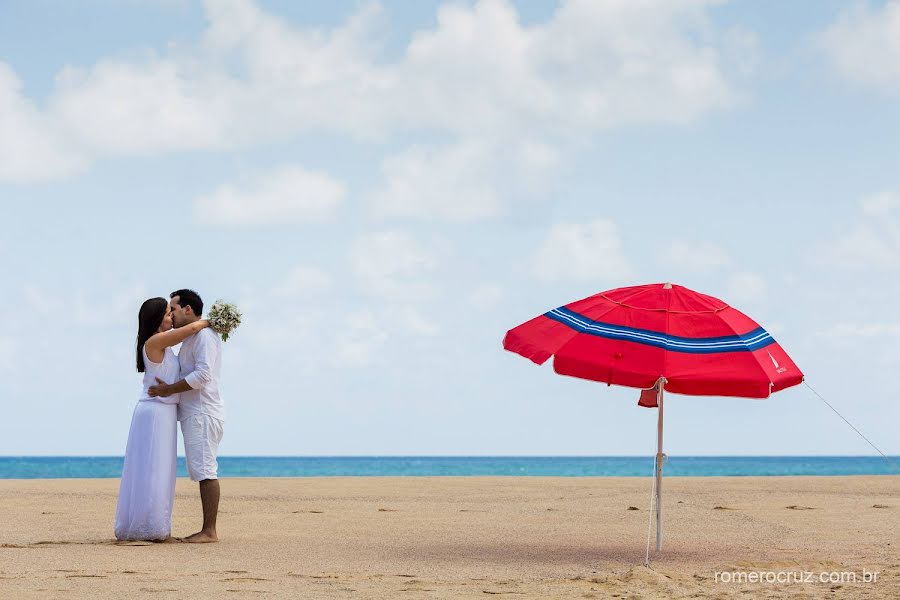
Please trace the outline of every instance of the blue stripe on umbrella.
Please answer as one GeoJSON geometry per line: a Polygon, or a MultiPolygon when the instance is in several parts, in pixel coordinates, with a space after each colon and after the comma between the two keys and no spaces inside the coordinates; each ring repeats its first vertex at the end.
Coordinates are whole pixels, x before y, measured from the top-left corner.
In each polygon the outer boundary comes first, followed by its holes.
{"type": "Polygon", "coordinates": [[[771,335],[761,327],[742,335],[738,335],[702,338],[689,338],[669,335],[664,333],[595,321],[564,307],[548,311],[544,316],[566,325],[579,332],[609,339],[629,341],[677,352],[703,354],[730,352],[748,352],[763,348],[775,342],[771,335]]]}

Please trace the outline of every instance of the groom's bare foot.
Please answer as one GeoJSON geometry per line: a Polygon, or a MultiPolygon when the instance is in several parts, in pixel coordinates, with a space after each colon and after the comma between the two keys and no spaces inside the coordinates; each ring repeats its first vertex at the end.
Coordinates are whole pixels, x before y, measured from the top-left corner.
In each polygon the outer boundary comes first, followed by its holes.
{"type": "Polygon", "coordinates": [[[215,543],[219,541],[215,532],[209,532],[201,531],[181,539],[182,542],[189,543],[215,543]]]}

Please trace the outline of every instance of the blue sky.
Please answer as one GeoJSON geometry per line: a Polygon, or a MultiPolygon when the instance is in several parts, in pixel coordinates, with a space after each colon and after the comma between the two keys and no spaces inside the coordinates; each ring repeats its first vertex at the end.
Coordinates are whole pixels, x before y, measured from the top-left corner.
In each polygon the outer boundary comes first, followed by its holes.
{"type": "MultiPolygon", "coordinates": [[[[229,412],[223,454],[629,455],[654,453],[656,412],[636,407],[637,392],[560,377],[500,348],[504,331],[550,308],[617,286],[671,280],[726,300],[770,330],[825,397],[887,452],[898,453],[900,321],[900,109],[900,3],[647,1],[305,3],[239,0],[56,3],[13,0],[0,4],[0,254],[5,284],[0,306],[0,454],[122,454],[140,379],[132,368],[136,313],[143,299],[185,286],[241,305],[246,323],[227,344],[222,388],[229,412]]],[[[665,445],[671,454],[869,454],[872,449],[802,386],[763,401],[669,396],[665,445]]]]}

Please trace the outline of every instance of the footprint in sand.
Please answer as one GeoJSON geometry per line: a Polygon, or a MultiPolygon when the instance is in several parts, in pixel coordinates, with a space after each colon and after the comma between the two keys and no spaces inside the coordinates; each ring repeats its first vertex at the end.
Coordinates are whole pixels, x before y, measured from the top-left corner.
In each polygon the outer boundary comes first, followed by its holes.
{"type": "Polygon", "coordinates": [[[107,544],[112,542],[83,542],[61,541],[39,541],[39,542],[23,544],[10,544],[6,543],[0,544],[0,548],[32,549],[37,549],[49,547],[55,545],[94,545],[107,544]]]}
{"type": "Polygon", "coordinates": [[[298,510],[296,511],[292,511],[292,514],[306,513],[313,514],[323,514],[324,512],[325,511],[317,510],[298,510]]]}
{"type": "Polygon", "coordinates": [[[875,504],[874,503],[873,508],[879,509],[883,509],[890,508],[890,506],[886,505],[879,504],[875,504]]]}
{"type": "Polygon", "coordinates": [[[637,507],[633,506],[629,506],[626,510],[631,511],[638,511],[641,510],[637,507]]]}
{"type": "Polygon", "coordinates": [[[815,508],[814,507],[795,505],[791,505],[786,507],[787,509],[796,510],[815,510],[815,508]]]}
{"type": "MultiPolygon", "coordinates": [[[[9,545],[8,547],[36,548],[60,545],[119,545],[125,543],[115,540],[103,539],[101,540],[88,540],[84,541],[72,540],[45,540],[23,545],[9,545]]],[[[129,542],[136,545],[148,545],[152,542],[129,542]]],[[[0,547],[7,547],[6,545],[0,545],[0,547]]]]}
{"type": "Polygon", "coordinates": [[[397,509],[379,508],[378,507],[378,512],[397,512],[397,509]]]}
{"type": "Polygon", "coordinates": [[[725,506],[718,505],[713,507],[713,510],[738,510],[738,509],[726,506],[725,506]]]}

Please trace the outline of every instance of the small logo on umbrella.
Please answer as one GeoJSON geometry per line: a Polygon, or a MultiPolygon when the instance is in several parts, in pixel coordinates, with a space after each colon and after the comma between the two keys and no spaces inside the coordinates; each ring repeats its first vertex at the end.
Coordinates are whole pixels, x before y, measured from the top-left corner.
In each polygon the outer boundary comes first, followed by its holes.
{"type": "Polygon", "coordinates": [[[777,360],[774,357],[771,353],[772,352],[767,352],[768,355],[772,361],[777,373],[781,373],[786,372],[787,368],[785,367],[781,367],[777,360]]]}

